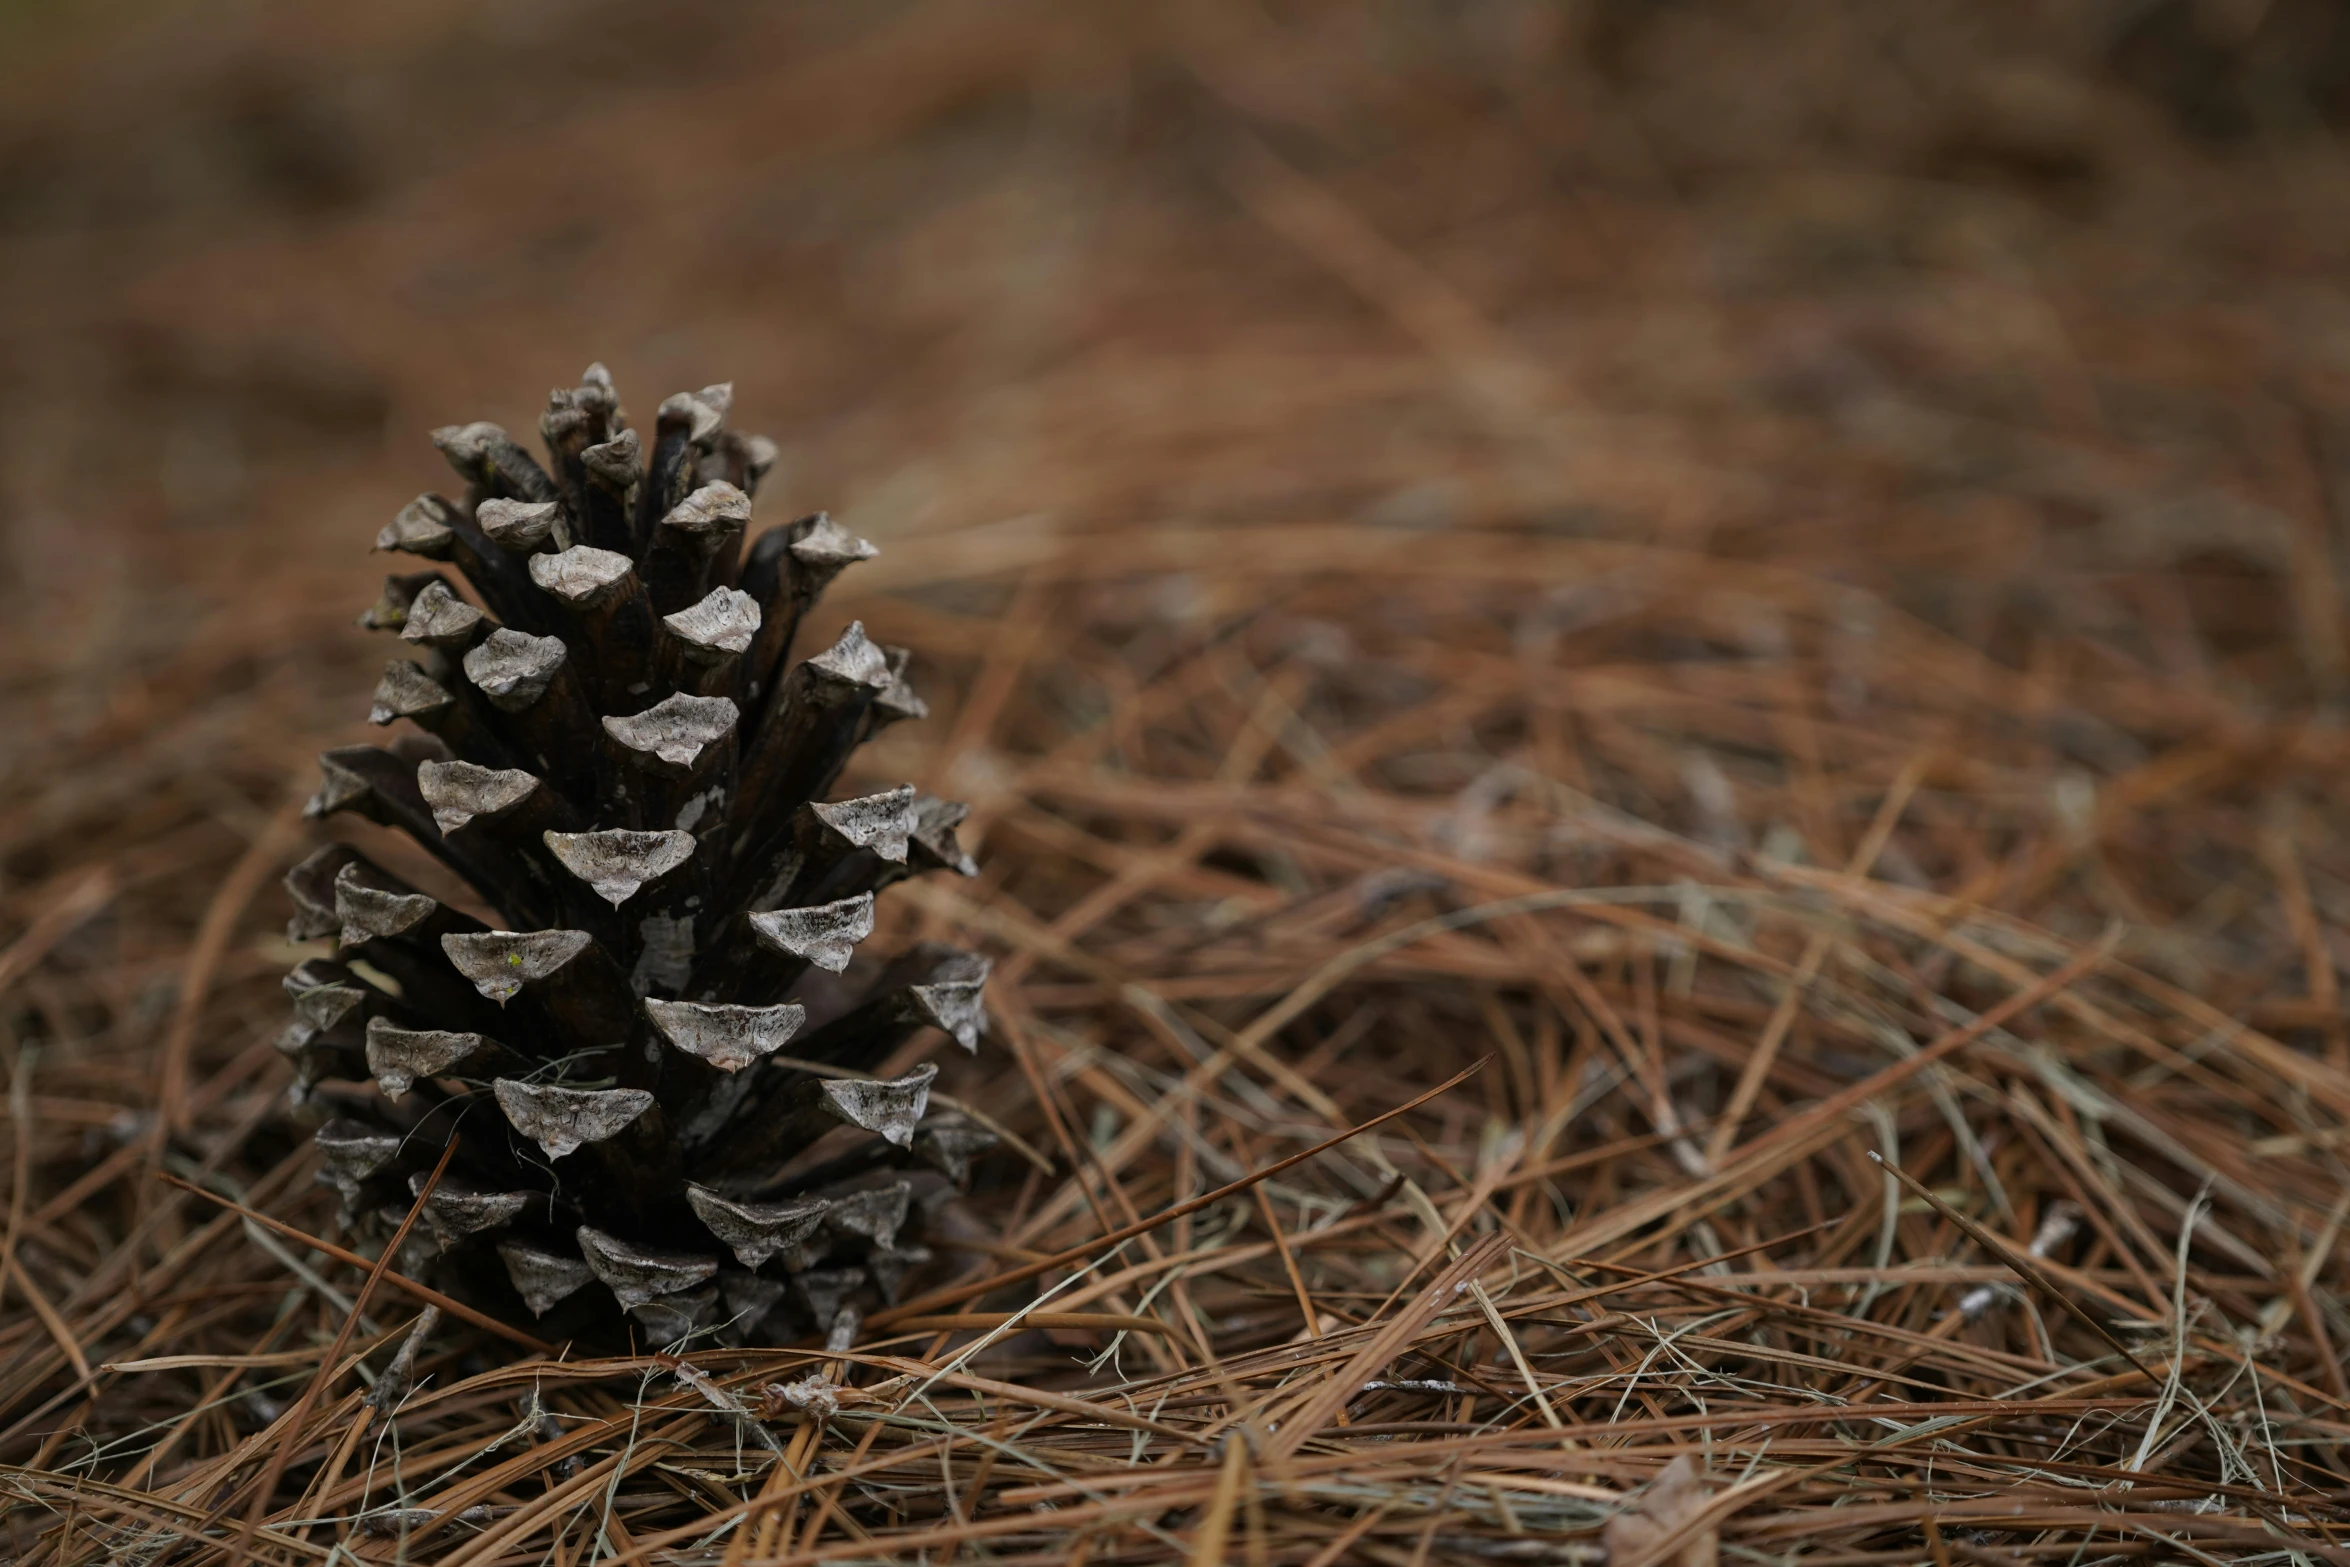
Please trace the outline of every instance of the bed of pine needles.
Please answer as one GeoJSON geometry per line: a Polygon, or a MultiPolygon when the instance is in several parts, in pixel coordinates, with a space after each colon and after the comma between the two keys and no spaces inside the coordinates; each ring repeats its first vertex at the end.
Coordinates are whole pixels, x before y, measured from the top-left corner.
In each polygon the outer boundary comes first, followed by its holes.
{"type": "MultiPolygon", "coordinates": [[[[1759,57],[1733,6],[963,6],[939,0],[874,21],[819,7],[695,14],[728,68],[694,79],[633,69],[634,16],[582,12],[593,50],[458,6],[110,18],[8,112],[13,201],[0,245],[13,578],[0,619],[1,1556],[23,1564],[1021,1562],[1705,1563],[2350,1561],[2350,1023],[2338,988],[2350,919],[2342,585],[2344,165],[2328,140],[2267,133],[2244,103],[2166,96],[2166,47],[1907,4],[1813,17],[1759,57]],[[897,888],[884,920],[993,953],[990,1038],[939,1085],[1010,1132],[960,1212],[968,1245],[840,1355],[812,1346],[584,1360],[436,1304],[337,1238],[282,1089],[283,870],[306,850],[307,756],[357,734],[375,649],[348,622],[374,591],[361,543],[418,482],[416,431],[567,377],[596,355],[644,400],[735,370],[745,422],[784,437],[791,506],[828,504],[884,546],[833,607],[916,649],[933,719],[893,730],[863,766],[971,800],[978,881],[897,888]]],[[[2225,85],[2261,41],[2232,38],[2185,79],[2225,85]]]]}

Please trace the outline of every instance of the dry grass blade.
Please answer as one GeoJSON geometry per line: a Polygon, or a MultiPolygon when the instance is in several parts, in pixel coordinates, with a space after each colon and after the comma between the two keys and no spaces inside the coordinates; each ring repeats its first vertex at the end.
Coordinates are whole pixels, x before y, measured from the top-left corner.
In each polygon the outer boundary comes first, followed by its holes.
{"type": "Polygon", "coordinates": [[[1413,1099],[1246,1176],[1096,1238],[987,1278],[928,1295],[875,1314],[870,1320],[875,1328],[892,1326],[941,1306],[955,1304],[1001,1287],[1017,1284],[1078,1261],[1093,1253],[1115,1247],[1245,1191],[1295,1165],[1302,1164],[1445,1094],[1483,1068],[1482,1060],[1413,1099]]]}
{"type": "Polygon", "coordinates": [[[230,1567],[240,1567],[249,1557],[257,1530],[271,1503],[297,1438],[305,1436],[304,1423],[340,1362],[372,1296],[438,1186],[458,1145],[452,1137],[380,1257],[373,1263],[332,1344],[294,1404],[286,1422],[286,1435],[273,1446],[230,1552],[230,1567]]]}
{"type": "Polygon", "coordinates": [[[2078,1306],[2033,1263],[2028,1254],[2009,1246],[1954,1209],[1917,1180],[1874,1150],[1869,1151],[1870,1160],[1884,1169],[1914,1195],[2027,1280],[2101,1338],[2151,1383],[2159,1380],[2132,1349],[2088,1311],[2078,1306]]]}
{"type": "Polygon", "coordinates": [[[421,1303],[440,1309],[474,1326],[537,1353],[552,1356],[559,1353],[559,1349],[469,1305],[403,1276],[395,1270],[381,1267],[382,1258],[369,1259],[193,1184],[165,1174],[161,1179],[232,1211],[246,1220],[346,1264],[363,1269],[421,1303]]]}

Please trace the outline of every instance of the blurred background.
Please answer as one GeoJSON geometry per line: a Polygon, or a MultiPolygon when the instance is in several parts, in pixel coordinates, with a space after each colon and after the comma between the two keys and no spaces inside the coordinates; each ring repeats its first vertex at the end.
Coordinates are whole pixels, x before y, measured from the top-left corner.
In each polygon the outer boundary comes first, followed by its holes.
{"type": "Polygon", "coordinates": [[[1268,521],[1649,540],[1848,573],[2011,664],[2031,656],[2004,624],[2020,591],[2153,636],[2195,681],[2243,674],[2264,701],[2333,700],[2344,671],[2332,583],[2346,357],[2342,119],[2350,113],[2350,24],[2328,0],[2114,0],[1749,4],[1728,0],[1200,0],[1144,5],[942,0],[863,5],[414,0],[362,7],[13,1],[0,21],[0,581],[10,702],[62,703],[68,730],[125,701],[123,679],[209,649],[175,674],[219,694],[280,679],[346,690],[364,642],[316,638],[372,580],[359,548],[402,500],[440,477],[423,432],[476,416],[531,430],[539,392],[602,358],[636,402],[731,377],[741,420],[783,443],[782,504],[830,508],[879,542],[988,529],[999,540],[1268,521]],[[2253,670],[2210,666],[2283,615],[2306,656],[2253,670]],[[2156,592],[2117,573],[2151,563],[2192,567],[2156,592]]]}

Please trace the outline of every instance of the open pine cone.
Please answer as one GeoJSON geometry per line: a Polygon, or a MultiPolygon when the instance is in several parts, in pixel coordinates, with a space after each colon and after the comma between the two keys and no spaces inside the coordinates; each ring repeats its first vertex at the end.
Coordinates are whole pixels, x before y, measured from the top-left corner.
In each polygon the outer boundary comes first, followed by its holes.
{"type": "Polygon", "coordinates": [[[877,646],[854,624],[831,647],[792,665],[794,633],[834,575],[875,551],[819,513],[742,541],[773,444],[727,430],[728,386],[668,398],[648,433],[629,428],[602,366],[548,400],[545,468],[493,424],[446,427],[433,439],[468,486],[460,501],[425,494],[402,510],[376,545],[456,567],[472,598],[439,569],[392,577],[362,625],[397,635],[422,657],[388,664],[371,718],[417,725],[389,746],[328,751],[312,815],[349,811],[406,833],[479,893],[497,928],[431,898],[343,844],[324,848],[290,873],[294,940],[333,939],[337,957],[305,960],[286,981],[297,1018],[280,1043],[297,1064],[297,1094],[329,1114],[315,1139],[349,1227],[388,1235],[456,1133],[459,1146],[402,1259],[452,1291],[582,1340],[663,1345],[705,1332],[737,1344],[819,1332],[844,1345],[873,1301],[891,1299],[928,1256],[917,1233],[994,1137],[963,1116],[930,1108],[931,1064],[885,1082],[869,1075],[927,1026],[977,1048],[985,959],[925,944],[878,967],[861,990],[842,979],[883,887],[923,869],[973,870],[953,835],[964,808],[905,788],[824,804],[852,749],[883,726],[925,711],[904,680],[905,652],[877,646]]]}

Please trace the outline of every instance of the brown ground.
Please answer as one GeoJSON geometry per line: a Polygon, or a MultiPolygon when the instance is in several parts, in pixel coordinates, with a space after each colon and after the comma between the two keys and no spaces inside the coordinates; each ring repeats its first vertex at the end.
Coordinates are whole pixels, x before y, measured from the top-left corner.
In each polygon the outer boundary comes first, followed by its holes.
{"type": "MultiPolygon", "coordinates": [[[[291,6],[19,5],[0,29],[0,1017],[14,1158],[0,1295],[0,1499],[20,1561],[459,1559],[945,1555],[1275,1561],[1919,1561],[2347,1559],[2350,1042],[2337,991],[2350,908],[2342,510],[2350,482],[2349,26],[2324,0],[1762,5],[1720,0],[1038,3],[291,6]],[[1160,1318],[1097,1372],[1093,1330],[1015,1333],[966,1368],[1091,1403],[885,1382],[970,1337],[878,1340],[838,1421],[776,1420],[787,1467],[651,1362],[501,1372],[497,1340],[444,1331],[400,1419],[370,1427],[347,1370],[298,1410],[361,1276],[155,1180],[176,1169],[315,1232],[330,1223],[280,1099],[277,870],[301,852],[309,754],[364,734],[372,530],[438,471],[424,428],[484,416],[518,429],[592,357],[639,403],[731,375],[738,418],[785,448],[767,518],[824,505],[885,548],[837,607],[918,648],[936,716],[873,762],[975,801],[983,880],[896,894],[899,915],[994,950],[996,1033],[956,1086],[1024,1132],[1052,1175],[999,1154],[972,1202],[1010,1245],[1053,1252],[1320,1141],[1491,1055],[1477,1079],[1376,1133],[1154,1231],[1054,1305],[1160,1318]],[[535,1383],[566,1435],[482,1451],[535,1383]]],[[[811,1357],[695,1357],[747,1397],[811,1357]]],[[[351,1342],[385,1345],[411,1309],[386,1285],[351,1342]]]]}

